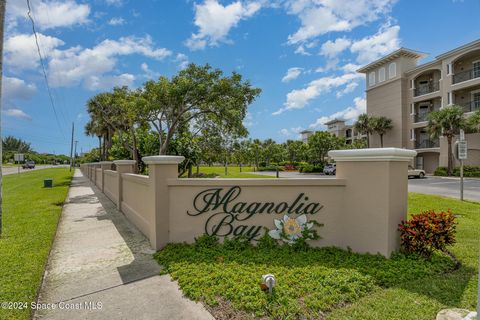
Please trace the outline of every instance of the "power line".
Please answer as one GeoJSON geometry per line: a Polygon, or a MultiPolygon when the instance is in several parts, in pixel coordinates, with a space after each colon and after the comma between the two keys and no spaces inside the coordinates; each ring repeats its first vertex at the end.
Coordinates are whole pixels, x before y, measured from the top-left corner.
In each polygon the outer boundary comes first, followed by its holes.
{"type": "Polygon", "coordinates": [[[50,101],[55,117],[58,126],[64,138],[66,139],[66,137],[64,133],[58,117],[54,102],[49,83],[48,84],[48,79],[44,62],[42,57],[37,34],[34,20],[31,15],[31,9],[30,0],[27,0],[27,4],[28,10],[27,14],[32,24],[32,29],[35,39],[37,50],[45,81],[48,94],[50,101]]]}

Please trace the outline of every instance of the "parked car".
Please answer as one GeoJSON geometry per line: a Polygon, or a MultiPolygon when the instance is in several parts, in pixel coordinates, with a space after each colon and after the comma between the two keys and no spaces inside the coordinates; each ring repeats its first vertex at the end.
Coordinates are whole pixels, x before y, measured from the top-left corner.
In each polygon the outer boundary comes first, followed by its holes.
{"type": "Polygon", "coordinates": [[[324,167],[323,172],[326,175],[336,175],[336,165],[334,162],[333,164],[329,164],[324,167]]]}
{"type": "Polygon", "coordinates": [[[33,161],[26,161],[22,166],[23,169],[34,169],[35,167],[35,162],[33,161]]]}
{"type": "Polygon", "coordinates": [[[416,169],[411,166],[409,166],[408,169],[408,178],[424,178],[425,176],[425,171],[421,169],[416,169]]]}

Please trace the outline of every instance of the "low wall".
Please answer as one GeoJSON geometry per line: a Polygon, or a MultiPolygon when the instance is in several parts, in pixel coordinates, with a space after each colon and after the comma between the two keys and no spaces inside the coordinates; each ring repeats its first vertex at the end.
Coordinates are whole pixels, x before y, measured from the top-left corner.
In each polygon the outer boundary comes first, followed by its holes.
{"type": "Polygon", "coordinates": [[[119,193],[118,187],[119,189],[118,182],[118,174],[116,171],[110,170],[105,170],[103,176],[104,189],[103,191],[108,198],[118,205],[118,191],[119,193]]]}
{"type": "MultiPolygon", "coordinates": [[[[351,249],[356,252],[380,253],[387,256],[399,248],[398,224],[406,218],[408,196],[407,165],[415,155],[415,151],[392,148],[376,149],[345,150],[333,151],[328,154],[337,162],[337,176],[333,178],[303,179],[181,179],[177,177],[178,165],[184,157],[166,156],[144,157],[143,161],[149,165],[149,176],[132,174],[132,161],[122,160],[114,163],[118,172],[110,170],[111,165],[103,163],[100,170],[94,170],[95,181],[103,181],[102,188],[105,193],[134,224],[149,238],[153,248],[159,250],[169,242],[193,242],[195,238],[205,233],[221,237],[244,235],[256,241],[267,232],[271,237],[278,237],[280,231],[287,242],[301,235],[301,229],[316,228],[321,238],[310,243],[316,246],[334,246],[351,249]],[[321,227],[311,226],[313,220],[324,225],[321,227]]],[[[80,167],[88,177],[91,167],[99,164],[87,164],[80,167]]]]}

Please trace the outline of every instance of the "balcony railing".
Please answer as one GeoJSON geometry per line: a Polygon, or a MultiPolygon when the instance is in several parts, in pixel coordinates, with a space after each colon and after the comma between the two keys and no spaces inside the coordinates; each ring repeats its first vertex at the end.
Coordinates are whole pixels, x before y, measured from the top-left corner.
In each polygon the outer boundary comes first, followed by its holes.
{"type": "Polygon", "coordinates": [[[439,147],[439,140],[422,139],[420,140],[415,142],[415,148],[418,149],[431,148],[435,148],[439,147]]]}
{"type": "Polygon", "coordinates": [[[460,105],[464,110],[464,112],[473,112],[477,110],[480,110],[480,101],[471,101],[464,103],[460,104],[460,105]]]}
{"type": "Polygon", "coordinates": [[[480,78],[480,69],[476,68],[477,69],[472,69],[460,72],[453,75],[453,84],[454,84],[466,81],[477,78],[480,78]]]}
{"type": "Polygon", "coordinates": [[[439,91],[439,82],[437,81],[435,82],[429,82],[425,84],[418,84],[418,86],[414,91],[414,95],[415,97],[423,95],[437,91],[439,91]]]}
{"type": "Polygon", "coordinates": [[[422,122],[424,122],[428,120],[428,116],[429,112],[423,112],[425,113],[420,113],[416,114],[414,119],[415,121],[415,123],[422,122]]]}

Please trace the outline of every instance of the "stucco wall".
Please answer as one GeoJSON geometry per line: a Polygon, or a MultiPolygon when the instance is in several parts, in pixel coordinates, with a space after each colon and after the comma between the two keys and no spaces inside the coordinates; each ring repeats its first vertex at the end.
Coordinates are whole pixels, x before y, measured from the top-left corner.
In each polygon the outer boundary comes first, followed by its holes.
{"type": "MultiPolygon", "coordinates": [[[[184,157],[166,156],[157,156],[142,158],[149,166],[149,176],[127,173],[132,168],[129,160],[122,160],[122,164],[117,164],[118,173],[110,170],[96,170],[96,181],[100,181],[104,175],[103,191],[113,198],[118,194],[119,208],[142,233],[149,238],[153,248],[159,250],[170,242],[193,242],[195,238],[205,233],[222,237],[244,234],[254,240],[259,238],[268,230],[278,229],[274,222],[286,216],[295,219],[305,214],[307,222],[314,220],[325,225],[317,229],[322,238],[310,244],[317,246],[334,246],[351,249],[356,252],[378,253],[388,256],[399,247],[398,224],[407,216],[407,166],[416,155],[415,151],[392,148],[377,149],[345,150],[331,151],[328,156],[337,161],[337,176],[333,178],[303,179],[178,179],[177,165],[184,157]]],[[[88,172],[88,166],[82,166],[82,172],[88,172]]]]}
{"type": "Polygon", "coordinates": [[[103,180],[104,178],[104,192],[106,196],[116,204],[118,204],[118,200],[117,196],[119,191],[118,188],[118,173],[115,171],[109,170],[105,170],[103,180]]]}

